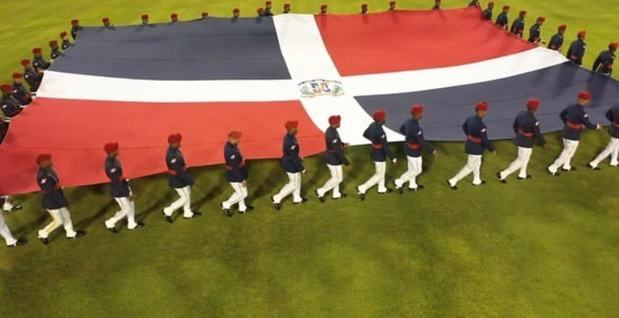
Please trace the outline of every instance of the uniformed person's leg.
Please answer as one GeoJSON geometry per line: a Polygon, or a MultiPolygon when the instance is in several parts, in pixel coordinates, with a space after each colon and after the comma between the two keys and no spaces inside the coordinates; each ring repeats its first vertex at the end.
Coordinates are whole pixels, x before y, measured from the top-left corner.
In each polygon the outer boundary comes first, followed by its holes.
{"type": "Polygon", "coordinates": [[[414,166],[413,157],[407,156],[407,171],[405,172],[397,179],[394,182],[396,189],[401,189],[404,184],[405,183],[410,181],[413,175],[414,166]]]}
{"type": "Polygon", "coordinates": [[[48,212],[52,218],[52,221],[42,229],[38,231],[38,238],[43,239],[47,239],[50,233],[57,229],[59,227],[63,224],[63,222],[61,214],[60,209],[56,209],[54,210],[48,210],[48,212]]]}
{"type": "Polygon", "coordinates": [[[105,221],[105,224],[106,228],[111,229],[115,228],[117,222],[126,216],[129,212],[129,207],[127,203],[128,199],[129,198],[114,198],[120,208],[120,210],[115,213],[111,218],[105,221]]]}
{"type": "Polygon", "coordinates": [[[611,155],[611,160],[610,165],[614,167],[618,167],[619,165],[619,138],[611,138],[611,143],[614,144],[614,150],[611,155]]]}
{"type": "Polygon", "coordinates": [[[470,165],[471,165],[470,169],[472,170],[474,178],[472,183],[474,184],[472,185],[479,185],[483,183],[481,179],[481,170],[480,172],[482,161],[482,156],[480,155],[471,155],[470,158],[471,162],[470,165]]]}
{"type": "Polygon", "coordinates": [[[8,247],[17,243],[17,239],[14,238],[10,230],[6,224],[4,218],[3,214],[0,210],[0,234],[4,239],[8,247]]]}
{"type": "Polygon", "coordinates": [[[169,206],[165,208],[164,209],[164,214],[167,216],[172,216],[173,213],[180,208],[184,206],[188,198],[186,196],[186,192],[182,189],[184,188],[175,188],[175,190],[178,194],[179,196],[180,197],[169,206]]]}
{"type": "Polygon", "coordinates": [[[512,161],[508,167],[504,170],[500,172],[499,173],[499,179],[502,180],[506,179],[507,177],[517,170],[521,168],[523,164],[523,160],[522,156],[521,147],[518,147],[518,154],[516,159],[512,161]]]}
{"type": "Polygon", "coordinates": [[[62,218],[62,223],[66,233],[67,238],[72,238],[76,237],[77,233],[74,231],[72,222],[69,210],[65,207],[59,210],[61,218],[62,218]]]}
{"type": "Polygon", "coordinates": [[[302,173],[300,172],[295,174],[295,189],[293,192],[293,203],[302,203],[303,199],[301,195],[302,181],[302,173]]]}
{"type": "Polygon", "coordinates": [[[378,181],[378,193],[386,193],[387,189],[385,184],[386,174],[386,162],[376,162],[375,164],[379,180],[378,181]]]}
{"type": "Polygon", "coordinates": [[[13,205],[10,201],[10,197],[8,196],[2,196],[1,198],[4,203],[2,209],[5,211],[10,211],[13,209],[13,205]]]}
{"type": "Polygon", "coordinates": [[[416,181],[417,176],[418,176],[422,173],[423,159],[420,155],[419,157],[413,158],[412,163],[413,163],[412,168],[412,173],[409,184],[409,189],[413,190],[417,190],[419,186],[416,181]]]}
{"type": "Polygon", "coordinates": [[[229,184],[233,189],[234,191],[230,197],[225,201],[222,204],[223,208],[227,210],[228,210],[234,205],[238,203],[242,198],[242,196],[241,183],[235,182],[233,182],[229,184]]]}
{"type": "MultiPolygon", "coordinates": [[[[589,163],[589,166],[594,169],[598,167],[599,164],[609,156],[611,156],[611,166],[612,164],[612,155],[617,152],[616,151],[616,142],[613,141],[619,140],[619,139],[616,139],[612,138],[607,146],[594,160],[589,163]]],[[[615,156],[615,165],[617,160],[615,156]]]]}
{"type": "Polygon", "coordinates": [[[520,170],[518,177],[521,179],[526,179],[528,176],[527,172],[528,164],[529,164],[532,153],[532,148],[519,147],[519,157],[521,157],[522,164],[520,170]]]}
{"type": "Polygon", "coordinates": [[[247,208],[245,200],[248,196],[248,191],[246,183],[240,183],[239,186],[240,195],[240,199],[238,203],[239,211],[242,212],[246,212],[248,208],[247,208]]]}
{"type": "Polygon", "coordinates": [[[319,197],[323,197],[329,191],[333,190],[333,198],[340,198],[341,196],[339,189],[339,185],[342,180],[342,170],[340,166],[331,165],[327,164],[331,176],[321,188],[317,189],[317,193],[319,197]]]}
{"type": "Polygon", "coordinates": [[[571,161],[577,150],[580,141],[566,140],[566,148],[568,148],[567,158],[566,159],[564,164],[563,165],[563,169],[566,170],[571,170],[571,161]]]}
{"type": "MultiPolygon", "coordinates": [[[[376,185],[381,183],[380,182],[382,177],[383,182],[385,177],[381,174],[385,171],[380,169],[382,169],[380,162],[374,162],[375,169],[375,173],[363,184],[358,186],[357,188],[358,194],[362,195],[366,193],[369,189],[376,185]]],[[[379,192],[381,190],[379,184],[379,192]]],[[[384,183],[383,186],[384,188],[384,183]]]]}
{"type": "MultiPolygon", "coordinates": [[[[133,229],[137,228],[139,225],[136,221],[135,218],[135,200],[128,200],[129,210],[127,217],[128,225],[128,229],[132,230],[133,229]]],[[[140,225],[142,226],[144,225],[142,224],[140,225]]]]}
{"type": "Polygon", "coordinates": [[[563,144],[564,146],[562,151],[556,160],[548,167],[548,171],[552,174],[556,174],[558,168],[565,164],[569,155],[570,150],[568,146],[567,139],[563,139],[563,144]]]}
{"type": "Polygon", "coordinates": [[[275,195],[273,197],[273,201],[275,204],[279,204],[286,197],[297,190],[297,173],[287,173],[288,179],[289,177],[289,182],[275,195]]]}
{"type": "Polygon", "coordinates": [[[184,203],[183,204],[183,217],[186,218],[191,218],[194,214],[191,209],[191,186],[187,186],[183,188],[182,189],[186,199],[184,203]]]}
{"type": "Polygon", "coordinates": [[[473,168],[472,161],[472,155],[468,155],[467,162],[461,170],[452,178],[448,180],[449,184],[451,187],[455,187],[459,181],[460,181],[467,176],[473,171],[472,166],[473,168]]]}

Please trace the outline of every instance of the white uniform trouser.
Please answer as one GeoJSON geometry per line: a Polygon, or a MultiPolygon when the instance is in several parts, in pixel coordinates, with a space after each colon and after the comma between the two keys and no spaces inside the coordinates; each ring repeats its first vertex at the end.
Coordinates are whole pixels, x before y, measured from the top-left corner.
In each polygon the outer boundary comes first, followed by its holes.
{"type": "Polygon", "coordinates": [[[0,234],[4,239],[6,243],[7,246],[15,244],[17,241],[13,236],[10,230],[6,224],[5,221],[4,217],[2,212],[0,210],[0,234]]]}
{"type": "Polygon", "coordinates": [[[482,155],[468,155],[467,163],[465,165],[458,173],[458,174],[449,180],[450,185],[454,186],[461,180],[467,176],[471,173],[473,173],[473,185],[479,185],[483,182],[480,177],[480,171],[482,160],[482,155]]]}
{"type": "Polygon", "coordinates": [[[135,218],[135,202],[128,197],[121,197],[117,198],[114,198],[121,209],[115,213],[111,218],[105,221],[105,226],[110,229],[115,227],[116,223],[126,217],[128,222],[128,229],[134,229],[137,225],[135,218]]]}
{"type": "Polygon", "coordinates": [[[518,176],[523,179],[527,177],[527,169],[530,159],[532,152],[532,148],[522,147],[518,147],[518,155],[516,159],[504,170],[500,172],[500,179],[502,180],[506,178],[514,172],[519,169],[520,169],[518,176]]]}
{"type": "Polygon", "coordinates": [[[248,209],[246,205],[245,200],[247,198],[248,194],[247,186],[240,182],[234,182],[230,184],[234,191],[234,192],[228,199],[222,203],[224,209],[230,209],[233,205],[238,204],[239,211],[244,212],[248,209]]]}
{"type": "Polygon", "coordinates": [[[358,187],[359,191],[364,194],[371,188],[376,185],[378,185],[378,193],[384,193],[388,190],[385,185],[386,165],[386,162],[378,162],[374,161],[375,169],[375,174],[368,180],[363,184],[358,187]]]}
{"type": "Polygon", "coordinates": [[[597,167],[602,160],[606,159],[609,155],[611,158],[610,165],[615,166],[619,165],[619,138],[611,138],[606,148],[592,161],[590,163],[593,167],[597,167]]]}
{"type": "Polygon", "coordinates": [[[332,165],[326,164],[330,172],[331,177],[321,188],[317,189],[318,195],[321,197],[325,195],[328,192],[332,190],[332,196],[335,200],[341,198],[340,185],[343,181],[343,170],[342,165],[332,165]]]}
{"type": "Polygon", "coordinates": [[[559,156],[552,165],[549,166],[548,169],[550,172],[555,173],[559,167],[563,166],[564,169],[569,170],[571,169],[571,160],[576,152],[580,141],[571,140],[567,139],[563,139],[564,148],[559,156]]]}
{"type": "Polygon", "coordinates": [[[293,195],[293,202],[298,203],[302,202],[301,191],[302,175],[301,171],[297,173],[287,173],[289,181],[273,198],[274,202],[278,204],[286,197],[291,194],[293,195]]]}
{"type": "Polygon", "coordinates": [[[49,210],[48,211],[52,218],[52,222],[51,222],[46,226],[42,229],[38,231],[38,238],[48,238],[49,234],[55,230],[62,225],[64,227],[67,237],[72,238],[76,236],[76,232],[74,231],[69,210],[65,207],[59,209],[49,210]]]}
{"type": "Polygon", "coordinates": [[[183,215],[185,218],[189,218],[193,216],[193,212],[191,210],[191,186],[187,186],[182,188],[175,188],[176,192],[179,194],[179,198],[175,201],[169,206],[163,209],[166,216],[171,216],[177,210],[182,207],[183,209],[183,215]]]}
{"type": "Polygon", "coordinates": [[[407,156],[407,160],[408,168],[406,172],[402,174],[399,178],[395,180],[395,184],[397,188],[401,188],[406,182],[409,182],[409,189],[417,189],[418,186],[416,182],[416,177],[422,173],[422,168],[423,160],[421,156],[417,157],[407,156]]]}
{"type": "Polygon", "coordinates": [[[10,201],[10,197],[8,196],[3,196],[1,197],[4,201],[2,209],[5,211],[11,211],[13,209],[13,205],[10,201]]]}

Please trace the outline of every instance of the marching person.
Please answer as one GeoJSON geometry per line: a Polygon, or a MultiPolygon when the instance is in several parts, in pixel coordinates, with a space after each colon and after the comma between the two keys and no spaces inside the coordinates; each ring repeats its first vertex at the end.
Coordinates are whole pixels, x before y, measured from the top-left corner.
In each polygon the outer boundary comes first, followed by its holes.
{"type": "Polygon", "coordinates": [[[585,112],[584,108],[590,101],[591,97],[591,93],[587,91],[583,91],[578,94],[578,100],[576,104],[573,104],[564,109],[560,114],[561,119],[565,125],[563,131],[563,143],[564,147],[561,153],[554,163],[547,168],[548,172],[552,175],[555,176],[559,175],[558,168],[562,167],[562,171],[567,171],[576,170],[571,165],[571,160],[575,153],[578,147],[582,129],[586,127],[590,129],[600,129],[600,125],[595,125],[590,122],[589,115],[585,112]]]}
{"type": "Polygon", "coordinates": [[[573,41],[570,46],[567,53],[567,58],[573,63],[580,66],[586,50],[586,44],[584,41],[586,37],[586,31],[579,31],[577,35],[577,40],[573,41]]]}
{"type": "Polygon", "coordinates": [[[539,44],[542,40],[541,39],[541,28],[543,24],[545,21],[545,17],[539,16],[541,17],[538,17],[535,24],[533,24],[529,30],[529,36],[528,41],[535,44],[539,44]]]}
{"type": "Polygon", "coordinates": [[[172,202],[169,206],[163,209],[163,214],[169,223],[174,223],[173,213],[182,207],[183,211],[183,218],[188,219],[199,217],[201,213],[191,211],[191,188],[195,182],[192,176],[188,173],[184,157],[180,149],[182,138],[182,134],[173,134],[167,137],[169,146],[166,155],[166,160],[169,176],[169,185],[178,193],[179,197],[176,201],[172,202]]]}
{"type": "Polygon", "coordinates": [[[3,211],[7,212],[15,209],[15,207],[11,206],[8,209],[7,206],[11,204],[6,202],[8,202],[8,196],[0,196],[0,201],[2,201],[3,209],[0,213],[0,234],[4,239],[7,247],[11,248],[14,247],[24,245],[28,242],[23,239],[16,239],[12,234],[10,230],[5,221],[3,211]]]}
{"type": "Polygon", "coordinates": [[[483,154],[486,149],[494,154],[495,150],[493,144],[487,137],[487,128],[482,119],[486,116],[488,109],[488,104],[485,102],[478,102],[475,107],[476,114],[466,119],[462,127],[467,139],[465,146],[465,150],[468,155],[468,160],[464,167],[459,171],[457,175],[447,181],[450,188],[457,191],[457,183],[471,173],[473,173],[473,186],[479,186],[486,183],[481,180],[480,168],[481,168],[483,154]]]}
{"type": "Polygon", "coordinates": [[[11,85],[7,84],[1,84],[0,89],[2,92],[2,96],[0,100],[0,108],[5,117],[9,119],[9,120],[22,112],[23,108],[12,96],[13,89],[11,85]]]}
{"type": "Polygon", "coordinates": [[[610,43],[608,47],[609,49],[601,52],[596,59],[593,64],[593,71],[607,76],[611,76],[614,62],[615,58],[615,53],[619,44],[619,42],[613,42],[615,43],[610,43]]]}
{"type": "Polygon", "coordinates": [[[434,0],[434,4],[432,8],[432,10],[440,10],[441,8],[440,9],[441,4],[441,0],[434,0]]]}
{"type": "Polygon", "coordinates": [[[224,147],[224,153],[226,168],[226,177],[234,192],[227,200],[221,203],[221,207],[225,215],[232,216],[231,207],[238,203],[238,213],[243,214],[254,209],[252,206],[246,204],[245,200],[248,196],[247,184],[248,172],[242,155],[238,147],[239,140],[243,134],[239,131],[231,131],[228,135],[228,141],[224,147]]]}
{"type": "Polygon", "coordinates": [[[548,48],[552,50],[561,51],[562,46],[564,41],[564,34],[567,28],[568,27],[564,24],[558,27],[558,32],[554,35],[552,37],[549,42],[548,47],[548,48]]]}
{"type": "Polygon", "coordinates": [[[519,17],[514,20],[511,26],[510,32],[515,35],[519,36],[521,38],[523,37],[523,33],[525,28],[525,19],[527,12],[528,11],[523,10],[519,12],[519,17]]]}
{"type": "Polygon", "coordinates": [[[50,63],[43,57],[41,48],[34,48],[32,51],[34,55],[33,61],[32,64],[36,72],[42,72],[47,69],[51,66],[51,63],[50,63]]]}
{"type": "Polygon", "coordinates": [[[508,21],[509,23],[508,17],[508,13],[510,9],[510,6],[506,5],[502,7],[502,12],[498,15],[495,23],[500,27],[506,30],[508,30],[508,21]]]}
{"type": "Polygon", "coordinates": [[[72,26],[70,31],[71,35],[74,40],[76,39],[79,31],[83,30],[83,27],[80,26],[80,23],[78,19],[74,19],[70,21],[72,26]]]}
{"type": "Polygon", "coordinates": [[[478,7],[479,9],[480,5],[479,0],[471,0],[468,5],[468,7],[478,7]]]}
{"type": "Polygon", "coordinates": [[[106,17],[102,19],[103,27],[106,29],[114,30],[116,28],[111,24],[111,20],[107,17],[106,17]]]}
{"type": "Polygon", "coordinates": [[[178,22],[178,14],[176,13],[171,13],[170,18],[170,23],[174,23],[178,22]]]}
{"type": "Polygon", "coordinates": [[[46,245],[49,243],[48,236],[55,230],[62,225],[64,228],[67,238],[72,239],[84,236],[85,232],[80,230],[74,231],[71,217],[63,191],[60,185],[60,181],[52,166],[51,155],[47,154],[41,154],[35,159],[39,167],[37,174],[37,182],[42,192],[42,207],[48,211],[53,221],[42,229],[38,231],[38,237],[41,242],[46,245]]]}
{"type": "Polygon", "coordinates": [[[487,7],[482,13],[482,18],[485,20],[491,21],[493,16],[493,9],[495,4],[493,1],[489,1],[491,2],[488,2],[487,7]]]}
{"type": "Polygon", "coordinates": [[[135,203],[132,191],[127,180],[123,175],[122,165],[118,159],[119,151],[119,143],[109,143],[103,146],[107,156],[104,163],[105,172],[110,181],[110,191],[111,195],[118,204],[120,208],[111,218],[105,221],[106,228],[113,233],[117,233],[119,231],[116,227],[117,222],[126,217],[128,222],[128,229],[132,230],[143,227],[143,223],[135,220],[135,203]]]}
{"type": "Polygon", "coordinates": [[[29,84],[31,94],[35,94],[39,87],[42,80],[42,72],[37,72],[31,64],[30,60],[25,59],[21,61],[21,64],[24,68],[24,72],[23,76],[25,81],[29,84]]]}
{"type": "Polygon", "coordinates": [[[285,3],[284,5],[283,12],[285,14],[287,14],[291,12],[291,5],[289,3],[285,3]]]}
{"type": "Polygon", "coordinates": [[[368,10],[368,5],[367,3],[363,3],[361,6],[361,11],[360,13],[364,15],[367,14],[368,10]]]}
{"type": "Polygon", "coordinates": [[[10,212],[20,210],[22,209],[22,206],[18,204],[13,204],[13,202],[11,202],[11,197],[7,195],[5,196],[0,196],[0,202],[2,202],[2,210],[5,212],[10,212]]]}
{"type": "Polygon", "coordinates": [[[371,142],[371,157],[374,163],[375,169],[375,174],[368,180],[364,184],[357,186],[357,193],[361,200],[365,200],[366,191],[376,185],[378,185],[378,194],[383,194],[394,191],[385,185],[386,165],[386,160],[389,159],[396,165],[397,160],[389,147],[388,141],[383,126],[386,120],[386,113],[382,110],[374,112],[373,117],[374,121],[365,131],[363,136],[371,142]]]}
{"type": "Polygon", "coordinates": [[[263,16],[273,16],[272,9],[272,1],[266,1],[265,3],[265,7],[263,12],[263,16]]]}
{"type": "Polygon", "coordinates": [[[147,26],[149,25],[149,15],[147,14],[143,14],[141,15],[142,25],[147,26]]]}
{"type": "Polygon", "coordinates": [[[300,156],[300,147],[296,138],[298,131],[298,121],[288,121],[285,125],[287,132],[284,137],[283,146],[283,156],[281,160],[281,164],[284,170],[288,174],[289,181],[277,194],[272,197],[272,202],[276,210],[280,210],[281,206],[281,201],[286,197],[291,194],[293,195],[293,204],[301,204],[308,201],[301,196],[302,175],[305,171],[303,160],[300,156]]]}
{"type": "Polygon", "coordinates": [[[24,107],[28,105],[32,102],[32,98],[26,87],[24,86],[22,81],[23,77],[23,74],[17,72],[12,74],[13,79],[12,90],[12,96],[18,103],[24,107]]]}
{"type": "Polygon", "coordinates": [[[61,46],[62,50],[65,50],[74,45],[71,43],[67,35],[68,35],[66,31],[64,31],[60,33],[59,36],[62,42],[61,41],[61,46]]]}
{"type": "Polygon", "coordinates": [[[59,48],[58,43],[56,40],[53,40],[49,42],[49,44],[51,51],[50,56],[51,60],[55,60],[57,58],[62,55],[62,53],[59,48]]]}
{"type": "Polygon", "coordinates": [[[320,10],[319,14],[324,15],[328,13],[328,6],[326,4],[322,4],[320,7],[320,10]]]}
{"type": "Polygon", "coordinates": [[[389,5],[388,11],[395,11],[396,9],[396,1],[391,1],[390,0],[389,5]]]}
{"type": "Polygon", "coordinates": [[[345,143],[343,143],[337,130],[341,124],[341,116],[337,115],[329,117],[328,121],[330,126],[326,129],[325,134],[326,150],[325,154],[326,164],[330,172],[330,179],[320,188],[314,191],[320,202],[325,202],[325,195],[327,192],[332,191],[332,198],[335,200],[346,197],[346,193],[340,192],[340,186],[343,181],[343,165],[347,166],[351,164],[344,154],[345,143]]]}
{"type": "Polygon", "coordinates": [[[545,140],[540,130],[540,125],[535,115],[540,105],[540,101],[537,99],[530,99],[527,103],[527,111],[521,111],[517,116],[513,124],[513,128],[515,133],[515,142],[518,147],[518,156],[506,169],[497,173],[497,177],[501,183],[507,183],[506,178],[511,174],[517,170],[519,170],[518,180],[524,180],[532,177],[526,173],[532,152],[533,146],[536,140],[542,147],[545,143],[545,140]]]}
{"type": "Polygon", "coordinates": [[[611,138],[608,145],[594,160],[589,163],[589,167],[595,170],[599,170],[598,164],[609,156],[610,156],[610,167],[619,167],[619,103],[606,112],[605,117],[610,121],[609,132],[611,138]]]}
{"type": "Polygon", "coordinates": [[[420,120],[423,118],[424,106],[419,104],[412,106],[411,111],[412,118],[403,123],[399,131],[405,136],[404,151],[407,157],[408,166],[408,170],[397,179],[394,182],[395,187],[402,195],[404,183],[408,182],[409,184],[408,191],[417,191],[423,189],[423,185],[417,184],[416,180],[417,176],[421,174],[423,170],[423,162],[422,151],[425,151],[434,155],[437,154],[432,145],[425,140],[422,129],[420,125],[420,120]]]}

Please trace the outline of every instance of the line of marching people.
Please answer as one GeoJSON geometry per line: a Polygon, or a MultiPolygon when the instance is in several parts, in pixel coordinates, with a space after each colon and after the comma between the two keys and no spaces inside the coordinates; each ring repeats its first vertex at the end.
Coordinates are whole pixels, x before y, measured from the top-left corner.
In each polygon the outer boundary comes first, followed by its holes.
{"type": "MultiPolygon", "coordinates": [[[[74,229],[58,173],[54,172],[51,154],[40,154],[35,159],[39,167],[36,178],[42,193],[42,205],[50,214],[53,221],[38,231],[38,239],[48,245],[50,233],[63,225],[67,238],[72,239],[85,235],[84,231],[74,229]]],[[[119,159],[120,145],[114,141],[103,146],[106,155],[102,166],[109,180],[110,193],[119,206],[119,210],[103,223],[111,233],[118,233],[118,223],[126,219],[129,231],[142,228],[145,224],[135,218],[135,207],[132,190],[128,179],[124,177],[122,165],[119,159]]],[[[489,104],[482,101],[475,105],[474,114],[466,119],[462,127],[466,139],[465,148],[468,158],[463,168],[446,182],[450,188],[456,190],[459,182],[473,173],[472,185],[479,186],[485,184],[481,177],[482,156],[486,151],[495,152],[494,147],[488,136],[488,130],[483,120],[489,110],[489,104]]],[[[411,118],[402,124],[399,130],[405,137],[404,147],[407,163],[407,170],[391,183],[399,193],[403,193],[406,183],[409,191],[415,192],[424,188],[416,179],[423,171],[423,153],[436,154],[432,144],[425,140],[421,122],[424,112],[424,105],[414,105],[411,109],[411,118]]],[[[168,146],[165,156],[170,187],[177,192],[179,198],[161,210],[163,217],[170,223],[175,222],[174,213],[181,210],[183,219],[197,218],[202,214],[191,209],[191,195],[195,180],[188,171],[181,148],[182,138],[181,134],[172,134],[167,138],[168,146]]],[[[499,182],[506,183],[509,176],[518,170],[518,179],[523,180],[532,178],[527,172],[534,144],[545,144],[536,113],[542,101],[536,99],[529,99],[524,109],[514,118],[513,127],[518,153],[517,158],[505,169],[496,173],[499,182]]],[[[584,91],[579,93],[574,104],[568,106],[558,115],[563,123],[563,149],[559,156],[547,169],[549,175],[556,176],[560,173],[575,170],[570,161],[576,152],[583,128],[601,129],[600,124],[592,124],[585,109],[591,99],[591,93],[584,91]]],[[[231,131],[223,148],[227,180],[234,192],[219,205],[226,216],[233,216],[233,206],[241,214],[251,211],[253,207],[246,202],[248,195],[248,171],[239,144],[243,134],[239,131],[231,131]]],[[[387,160],[395,164],[397,160],[390,148],[384,128],[387,114],[382,109],[373,114],[373,121],[362,135],[371,142],[370,153],[376,171],[368,181],[356,187],[358,197],[363,200],[370,189],[376,187],[379,194],[394,192],[393,188],[387,186],[386,178],[387,160]]],[[[281,210],[283,200],[292,195],[292,204],[302,204],[308,201],[301,192],[302,177],[305,171],[297,137],[298,121],[285,122],[285,132],[282,144],[281,166],[290,181],[270,199],[275,210],[281,210]]],[[[315,190],[316,199],[324,203],[329,192],[334,200],[346,197],[340,186],[344,179],[343,166],[351,164],[345,154],[346,143],[342,141],[338,132],[341,124],[341,116],[331,116],[325,134],[326,150],[324,156],[330,177],[323,186],[315,190]]],[[[619,167],[619,104],[605,112],[609,123],[610,140],[607,147],[587,165],[597,171],[601,162],[610,157],[610,167],[619,167]]],[[[10,247],[24,244],[26,240],[14,239],[0,212],[0,233],[10,247]]],[[[5,199],[3,205],[4,211],[17,208],[5,199]]]]}

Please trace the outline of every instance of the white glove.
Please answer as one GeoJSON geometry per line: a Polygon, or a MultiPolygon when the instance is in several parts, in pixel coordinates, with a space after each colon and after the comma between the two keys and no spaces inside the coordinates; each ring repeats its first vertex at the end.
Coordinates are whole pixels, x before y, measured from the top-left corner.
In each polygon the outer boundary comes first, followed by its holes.
{"type": "Polygon", "coordinates": [[[392,163],[395,164],[397,163],[397,158],[393,158],[392,163]]]}

